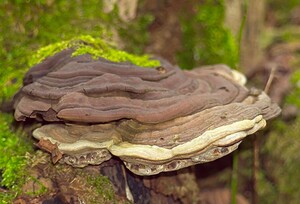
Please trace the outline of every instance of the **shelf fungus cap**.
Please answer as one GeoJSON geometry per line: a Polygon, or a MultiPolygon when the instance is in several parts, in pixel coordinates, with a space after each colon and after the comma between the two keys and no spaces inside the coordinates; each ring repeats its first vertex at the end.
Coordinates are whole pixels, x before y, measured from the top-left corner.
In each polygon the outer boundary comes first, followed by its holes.
{"type": "Polygon", "coordinates": [[[81,167],[91,164],[99,164],[115,156],[119,157],[132,172],[139,175],[152,175],[167,171],[172,171],[200,163],[209,162],[224,156],[235,150],[243,139],[248,135],[252,134],[265,127],[267,120],[276,116],[280,113],[280,109],[264,92],[254,89],[248,89],[244,86],[246,79],[243,75],[223,65],[216,65],[197,68],[190,71],[183,71],[164,60],[160,60],[160,66],[152,67],[138,66],[128,62],[114,62],[103,58],[93,59],[88,55],[80,55],[72,58],[72,51],[64,50],[36,65],[26,74],[23,87],[15,98],[15,120],[25,120],[31,118],[42,121],[46,124],[34,130],[33,135],[39,142],[39,146],[52,154],[54,161],[64,162],[76,167],[81,167]]]}

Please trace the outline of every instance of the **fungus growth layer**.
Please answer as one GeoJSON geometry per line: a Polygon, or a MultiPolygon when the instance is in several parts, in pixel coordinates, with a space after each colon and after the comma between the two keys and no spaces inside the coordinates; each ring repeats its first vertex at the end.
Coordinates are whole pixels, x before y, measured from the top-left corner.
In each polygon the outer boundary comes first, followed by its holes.
{"type": "Polygon", "coordinates": [[[128,169],[139,175],[151,175],[166,171],[173,171],[184,167],[214,160],[227,154],[236,149],[244,137],[257,131],[265,126],[267,120],[278,115],[280,111],[279,107],[271,102],[269,98],[264,92],[254,89],[248,89],[243,85],[246,81],[243,75],[223,65],[217,65],[198,68],[191,71],[184,71],[160,59],[161,66],[150,69],[146,69],[128,62],[113,62],[102,58],[94,59],[88,54],[76,56],[72,56],[74,50],[68,49],[60,52],[33,67],[26,75],[24,79],[24,86],[15,97],[15,120],[25,120],[30,117],[46,123],[32,133],[39,142],[40,147],[52,153],[53,160],[67,163],[76,167],[81,167],[91,164],[99,164],[109,159],[114,155],[123,160],[128,169]]]}

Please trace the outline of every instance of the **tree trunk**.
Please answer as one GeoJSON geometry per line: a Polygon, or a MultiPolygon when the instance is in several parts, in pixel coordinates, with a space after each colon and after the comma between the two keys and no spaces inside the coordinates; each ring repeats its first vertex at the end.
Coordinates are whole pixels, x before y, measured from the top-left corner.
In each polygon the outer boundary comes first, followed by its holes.
{"type": "Polygon", "coordinates": [[[241,57],[240,62],[242,70],[247,73],[257,64],[260,59],[262,55],[262,51],[259,42],[263,27],[264,20],[265,14],[265,1],[263,0],[250,0],[252,1],[248,1],[248,7],[246,23],[244,29],[242,41],[241,46],[241,51],[240,55],[241,57]]]}

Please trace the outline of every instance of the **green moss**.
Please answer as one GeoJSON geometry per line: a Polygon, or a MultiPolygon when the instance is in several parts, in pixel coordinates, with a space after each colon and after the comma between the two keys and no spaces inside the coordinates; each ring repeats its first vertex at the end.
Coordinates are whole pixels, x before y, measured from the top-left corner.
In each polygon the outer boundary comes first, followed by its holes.
{"type": "Polygon", "coordinates": [[[0,192],[0,204],[11,204],[13,200],[16,196],[16,195],[9,193],[4,192],[0,192]]]}
{"type": "MultiPolygon", "coordinates": [[[[108,13],[102,12],[103,8],[103,2],[98,0],[82,1],[71,1],[59,0],[55,1],[39,0],[23,1],[25,0],[11,1],[0,1],[0,20],[1,24],[0,29],[0,101],[10,98],[22,85],[22,78],[32,63],[32,53],[39,48],[56,42],[69,40],[76,36],[88,35],[100,37],[108,41],[112,41],[113,36],[117,35],[124,39],[122,47],[135,54],[142,54],[148,38],[148,32],[144,32],[149,24],[153,19],[153,15],[143,14],[139,13],[136,19],[128,23],[121,21],[118,16],[117,6],[112,12],[108,13]]],[[[148,65],[149,59],[145,56],[138,59],[129,59],[139,65],[145,65],[156,66],[157,62],[153,61],[148,65]]],[[[48,50],[50,54],[54,50],[48,50]]],[[[90,52],[95,50],[90,48],[90,52]]],[[[87,50],[81,49],[82,52],[87,50]]]]}
{"type": "Polygon", "coordinates": [[[1,101],[11,97],[20,87],[22,83],[22,78],[24,74],[30,67],[28,62],[34,50],[53,42],[70,38],[79,34],[90,34],[100,36],[104,33],[107,34],[104,30],[109,30],[109,24],[113,24],[111,16],[102,14],[104,13],[97,11],[102,8],[102,3],[97,0],[75,2],[59,0],[57,1],[42,1],[38,0],[30,1],[23,1],[1,1],[0,6],[0,19],[1,23],[0,30],[0,97],[1,101]],[[106,22],[107,25],[104,23],[100,26],[99,22],[106,22]],[[66,9],[73,12],[65,12],[66,9]],[[109,19],[106,21],[103,19],[109,19]]]}
{"type": "Polygon", "coordinates": [[[183,48],[181,52],[179,52],[177,58],[181,67],[192,68],[198,65],[224,63],[236,69],[239,58],[239,54],[238,41],[230,31],[230,30],[224,27],[224,1],[222,0],[217,1],[209,0],[205,0],[202,4],[195,8],[196,11],[194,15],[188,14],[182,16],[181,20],[181,24],[183,35],[183,48]]]}
{"type": "MultiPolygon", "coordinates": [[[[87,175],[87,183],[92,186],[95,190],[96,195],[101,197],[102,199],[103,197],[104,202],[111,202],[115,201],[115,193],[113,189],[109,179],[105,176],[99,175],[95,176],[91,175],[87,175]]],[[[94,198],[90,198],[90,202],[93,203],[99,203],[97,202],[99,201],[94,198]]]]}
{"type": "Polygon", "coordinates": [[[26,166],[27,162],[25,156],[26,152],[31,152],[32,148],[31,144],[27,141],[24,135],[20,131],[16,132],[11,130],[10,125],[13,119],[11,115],[4,114],[0,114],[0,170],[2,174],[1,177],[1,186],[7,187],[8,192],[3,193],[2,191],[0,194],[0,200],[4,200],[2,201],[13,199],[20,191],[20,186],[25,182],[26,166]]]}
{"type": "Polygon", "coordinates": [[[54,55],[56,53],[68,48],[75,49],[71,56],[76,56],[86,54],[90,54],[95,60],[100,57],[101,57],[114,62],[130,62],[138,66],[145,67],[156,67],[160,65],[160,62],[157,60],[151,60],[148,55],[139,56],[131,54],[121,50],[115,48],[107,42],[99,38],[94,38],[89,35],[84,35],[77,37],[71,39],[71,40],[55,43],[42,48],[33,56],[29,63],[31,66],[40,62],[46,58],[46,57],[54,55]]]}
{"type": "Polygon", "coordinates": [[[295,105],[299,108],[300,108],[300,77],[300,71],[298,70],[294,72],[291,78],[291,81],[294,87],[294,88],[287,97],[286,99],[287,103],[295,105]]]}
{"type": "Polygon", "coordinates": [[[260,189],[259,191],[262,203],[283,203],[287,200],[291,203],[297,203],[300,198],[299,189],[299,185],[296,181],[300,181],[299,167],[300,159],[299,155],[300,143],[300,116],[295,121],[290,124],[286,124],[282,121],[279,120],[274,123],[273,130],[269,136],[263,149],[266,156],[264,165],[265,169],[264,176],[260,182],[260,189]],[[264,188],[270,186],[266,189],[264,188]]]}
{"type": "MultiPolygon", "coordinates": [[[[275,121],[272,125],[271,131],[267,140],[263,148],[263,152],[265,155],[264,171],[261,172],[261,176],[259,182],[259,192],[262,203],[283,203],[287,200],[291,203],[296,203],[300,200],[299,187],[298,183],[294,181],[300,180],[299,167],[300,159],[299,155],[300,143],[300,116],[298,115],[294,121],[287,123],[279,119],[275,121]]],[[[293,88],[286,98],[285,103],[295,105],[300,109],[300,71],[296,70],[291,77],[291,81],[293,88]]]]}
{"type": "MultiPolygon", "coordinates": [[[[280,118],[273,122],[269,130],[270,132],[262,148],[262,169],[259,176],[258,185],[258,191],[261,204],[262,203],[284,203],[288,201],[288,203],[298,203],[300,198],[299,189],[299,185],[296,181],[300,180],[299,167],[300,159],[299,155],[300,143],[300,117],[298,113],[295,120],[284,121],[280,118]]],[[[286,105],[293,105],[300,108],[300,71],[296,69],[300,64],[300,56],[296,49],[294,51],[293,47],[298,43],[300,35],[299,27],[291,25],[290,16],[292,9],[299,5],[299,0],[291,1],[283,6],[283,2],[279,0],[274,1],[269,1],[268,5],[274,14],[275,19],[272,18],[272,22],[276,22],[276,27],[265,29],[263,43],[265,48],[276,48],[277,45],[285,45],[290,52],[290,56],[293,56],[293,60],[287,65],[294,69],[294,72],[291,77],[291,88],[285,97],[283,107],[286,105]]]]}
{"type": "Polygon", "coordinates": [[[137,55],[130,54],[124,51],[116,49],[112,46],[102,40],[98,38],[97,39],[90,36],[82,36],[78,39],[81,40],[86,43],[82,45],[82,43],[78,46],[72,56],[76,56],[87,53],[92,55],[94,59],[101,57],[114,62],[130,62],[138,66],[145,67],[155,67],[160,66],[160,62],[157,60],[151,60],[148,55],[137,56],[137,55]]]}

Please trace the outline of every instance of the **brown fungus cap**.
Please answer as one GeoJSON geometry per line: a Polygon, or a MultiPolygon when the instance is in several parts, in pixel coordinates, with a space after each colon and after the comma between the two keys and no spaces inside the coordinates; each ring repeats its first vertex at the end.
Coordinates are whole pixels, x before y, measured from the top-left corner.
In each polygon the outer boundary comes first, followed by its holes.
{"type": "Polygon", "coordinates": [[[271,102],[269,98],[264,92],[253,89],[249,90],[244,86],[245,78],[242,74],[232,70],[224,65],[219,65],[197,68],[191,71],[183,71],[163,60],[160,67],[154,68],[139,67],[129,63],[121,63],[111,62],[104,59],[93,60],[87,54],[71,58],[71,51],[67,50],[57,54],[32,68],[27,74],[24,80],[24,86],[17,96],[15,102],[15,118],[20,121],[29,118],[52,122],[35,130],[33,136],[41,141],[50,141],[63,155],[59,161],[81,167],[90,164],[99,164],[108,159],[113,155],[120,157],[128,168],[135,173],[141,175],[151,175],[166,171],[176,170],[184,167],[217,159],[236,149],[243,138],[257,131],[266,125],[266,120],[278,116],[280,108],[271,102]]]}
{"type": "Polygon", "coordinates": [[[47,121],[63,121],[87,123],[100,123],[123,119],[134,119],[140,122],[149,123],[155,123],[162,122],[182,116],[191,114],[211,107],[223,105],[242,100],[247,97],[248,93],[247,89],[240,85],[232,82],[234,79],[229,69],[225,66],[221,66],[217,69],[202,71],[197,70],[186,74],[177,67],[175,67],[165,61],[161,62],[162,66],[157,68],[142,68],[131,64],[121,63],[115,63],[100,59],[96,61],[78,58],[70,59],[70,53],[65,51],[64,56],[60,53],[46,60],[42,63],[31,69],[27,74],[24,81],[29,82],[28,78],[32,79],[33,83],[28,84],[22,88],[22,97],[16,107],[15,118],[18,120],[25,120],[25,118],[41,118],[47,121]],[[222,76],[228,74],[227,78],[222,76]]]}

